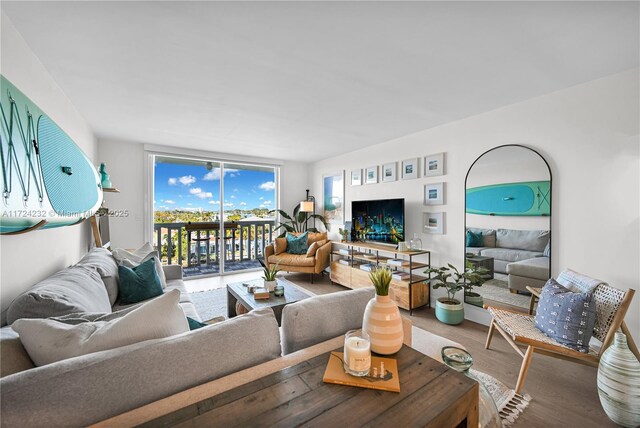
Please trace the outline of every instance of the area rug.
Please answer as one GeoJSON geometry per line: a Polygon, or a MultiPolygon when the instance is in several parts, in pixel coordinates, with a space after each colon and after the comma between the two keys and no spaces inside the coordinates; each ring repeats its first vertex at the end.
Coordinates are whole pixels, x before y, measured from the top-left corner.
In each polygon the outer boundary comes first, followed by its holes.
{"type": "Polygon", "coordinates": [[[509,291],[507,281],[499,279],[492,279],[485,282],[482,286],[473,288],[473,291],[483,296],[484,300],[491,300],[526,309],[529,309],[530,296],[521,294],[514,294],[509,291]]]}
{"type": "Polygon", "coordinates": [[[203,321],[215,319],[227,319],[227,295],[226,288],[220,288],[218,289],[189,293],[197,311],[203,321]]]}
{"type": "MultiPolygon", "coordinates": [[[[503,426],[511,426],[528,405],[531,397],[527,395],[516,394],[514,390],[509,388],[501,382],[493,377],[485,373],[470,369],[476,379],[480,379],[489,392],[495,402],[502,420],[503,426]]],[[[462,348],[465,347],[442,336],[439,336],[412,325],[412,348],[442,363],[441,349],[446,346],[456,346],[462,348]]]]}
{"type": "Polygon", "coordinates": [[[493,377],[485,373],[470,369],[471,374],[478,379],[480,379],[492,397],[500,414],[503,426],[507,427],[512,426],[528,405],[532,398],[527,394],[524,395],[518,394],[514,390],[509,388],[501,382],[493,377]]]}

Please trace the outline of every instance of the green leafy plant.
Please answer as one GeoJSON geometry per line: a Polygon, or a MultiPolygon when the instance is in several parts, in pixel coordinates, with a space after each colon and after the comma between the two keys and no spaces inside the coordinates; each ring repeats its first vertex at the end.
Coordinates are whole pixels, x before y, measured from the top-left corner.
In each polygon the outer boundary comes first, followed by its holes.
{"type": "Polygon", "coordinates": [[[300,205],[297,205],[293,210],[292,216],[280,209],[268,211],[271,214],[277,212],[283,219],[278,226],[275,227],[274,230],[282,229],[282,233],[278,237],[284,237],[287,232],[294,233],[298,233],[306,231],[313,232],[320,232],[316,227],[307,227],[308,220],[315,218],[321,222],[327,230],[327,223],[324,217],[318,214],[309,214],[305,212],[300,212],[300,205]]]}
{"type": "Polygon", "coordinates": [[[389,287],[392,277],[392,271],[385,267],[378,267],[369,272],[369,277],[374,286],[376,290],[376,294],[382,296],[387,296],[389,292],[389,287]]]}
{"type": "Polygon", "coordinates": [[[342,240],[346,242],[348,240],[349,230],[345,229],[339,228],[339,233],[342,237],[342,240]]]}
{"type": "Polygon", "coordinates": [[[278,269],[278,264],[273,265],[270,267],[262,261],[264,260],[259,259],[259,261],[263,268],[263,279],[266,281],[275,281],[277,273],[281,270],[278,269]]]}
{"type": "Polygon", "coordinates": [[[434,289],[445,288],[447,292],[447,301],[442,303],[448,303],[459,304],[460,302],[455,299],[455,295],[461,290],[469,291],[475,286],[481,286],[486,280],[484,276],[488,271],[485,267],[475,268],[471,263],[467,262],[464,271],[460,272],[456,267],[451,264],[438,268],[430,268],[424,271],[425,274],[434,275],[431,283],[434,289]]]}

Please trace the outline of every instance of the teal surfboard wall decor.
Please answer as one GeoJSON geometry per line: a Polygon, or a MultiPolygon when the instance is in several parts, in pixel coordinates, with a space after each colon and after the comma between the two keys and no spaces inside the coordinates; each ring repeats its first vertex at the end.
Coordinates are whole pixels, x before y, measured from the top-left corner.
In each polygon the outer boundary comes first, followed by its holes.
{"type": "Polygon", "coordinates": [[[550,216],[550,193],[551,185],[550,181],[533,181],[531,182],[507,183],[470,188],[466,190],[466,212],[473,214],[499,216],[550,216]]]}
{"type": "Polygon", "coordinates": [[[20,233],[31,229],[60,227],[75,224],[93,215],[99,207],[102,200],[102,191],[98,174],[94,166],[84,153],[65,132],[23,93],[4,77],[0,75],[0,108],[1,112],[0,151],[2,193],[0,197],[0,234],[20,233]]]}

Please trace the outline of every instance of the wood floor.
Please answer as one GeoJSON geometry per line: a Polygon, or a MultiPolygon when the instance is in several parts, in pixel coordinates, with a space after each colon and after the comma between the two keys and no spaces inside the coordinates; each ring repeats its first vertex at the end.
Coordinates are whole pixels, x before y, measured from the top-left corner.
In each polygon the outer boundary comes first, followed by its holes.
{"type": "MultiPolygon", "coordinates": [[[[597,369],[536,354],[533,358],[524,389],[532,398],[530,405],[516,422],[515,427],[613,427],[617,426],[607,418],[599,402],[596,384],[597,369]]],[[[490,350],[484,349],[488,327],[467,321],[458,326],[451,326],[438,322],[435,317],[433,309],[424,308],[415,311],[411,317],[407,311],[401,310],[404,316],[410,318],[415,326],[462,344],[474,357],[474,368],[491,375],[513,388],[519,372],[521,359],[499,334],[495,333],[490,350]]],[[[286,277],[293,282],[318,294],[344,290],[344,287],[331,284],[327,276],[323,278],[316,274],[312,285],[307,274],[291,274],[286,277]]]]}

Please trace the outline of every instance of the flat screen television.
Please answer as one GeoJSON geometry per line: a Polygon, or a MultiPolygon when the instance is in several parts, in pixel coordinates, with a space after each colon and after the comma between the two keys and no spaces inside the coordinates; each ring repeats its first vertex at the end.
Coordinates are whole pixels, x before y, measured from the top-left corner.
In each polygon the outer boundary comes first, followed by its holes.
{"type": "Polygon", "coordinates": [[[382,243],[387,244],[396,244],[405,240],[404,221],[404,199],[387,199],[385,200],[376,200],[352,201],[352,222],[351,237],[352,241],[358,241],[382,243]]]}

